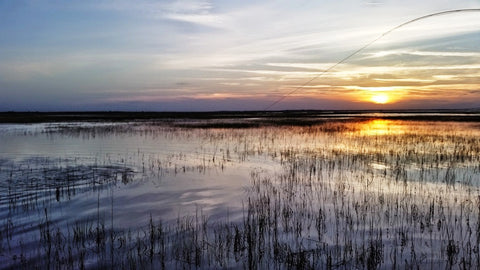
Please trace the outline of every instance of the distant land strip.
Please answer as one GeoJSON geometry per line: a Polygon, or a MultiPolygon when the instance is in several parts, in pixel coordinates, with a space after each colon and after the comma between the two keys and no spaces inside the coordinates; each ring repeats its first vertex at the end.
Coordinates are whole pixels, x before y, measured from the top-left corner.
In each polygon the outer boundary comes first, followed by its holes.
{"type": "Polygon", "coordinates": [[[223,111],[201,112],[138,112],[116,111],[74,112],[0,112],[0,123],[7,124],[13,124],[69,122],[111,122],[156,121],[165,122],[179,120],[222,120],[222,123],[228,123],[229,119],[237,121],[241,119],[247,120],[251,123],[257,123],[256,126],[263,123],[296,125],[305,125],[332,120],[361,120],[376,119],[407,120],[480,122],[480,107],[475,109],[449,110],[331,110],[299,110],[277,111],[223,111]]]}

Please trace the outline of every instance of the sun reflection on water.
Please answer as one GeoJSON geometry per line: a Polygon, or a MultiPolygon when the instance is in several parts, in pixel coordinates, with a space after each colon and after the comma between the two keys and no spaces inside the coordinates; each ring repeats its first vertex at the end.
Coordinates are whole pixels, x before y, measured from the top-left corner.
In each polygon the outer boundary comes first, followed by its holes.
{"type": "Polygon", "coordinates": [[[380,119],[374,119],[376,120],[371,120],[367,122],[359,123],[357,127],[359,129],[354,133],[358,135],[369,136],[395,135],[405,134],[406,132],[405,127],[396,121],[380,119]]]}

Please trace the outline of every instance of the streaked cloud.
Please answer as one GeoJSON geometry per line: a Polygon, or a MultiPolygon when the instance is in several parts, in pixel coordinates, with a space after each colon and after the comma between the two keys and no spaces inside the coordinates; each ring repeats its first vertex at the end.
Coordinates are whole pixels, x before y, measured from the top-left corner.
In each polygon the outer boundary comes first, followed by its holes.
{"type": "MultiPolygon", "coordinates": [[[[316,104],[342,106],[364,104],[360,94],[373,89],[408,94],[424,99],[442,99],[440,95],[432,95],[432,91],[439,91],[446,99],[467,91],[479,91],[480,57],[480,13],[457,14],[425,20],[391,33],[343,64],[326,73],[322,72],[393,27],[418,16],[449,9],[468,8],[480,8],[480,3],[474,0],[450,1],[394,1],[376,2],[345,0],[333,2],[315,1],[209,1],[205,0],[169,1],[142,0],[133,2],[124,0],[85,1],[68,3],[50,0],[0,2],[0,94],[5,98],[1,110],[24,107],[37,102],[39,108],[55,108],[55,99],[78,104],[103,104],[99,108],[119,102],[123,104],[133,101],[136,105],[169,102],[183,106],[179,100],[211,102],[212,106],[227,100],[250,100],[258,106],[267,104],[286,93],[299,89],[278,108],[299,108],[303,101],[307,109],[316,104]]],[[[398,93],[398,104],[405,106],[398,93]]]]}
{"type": "Polygon", "coordinates": [[[480,57],[480,52],[467,52],[443,51],[445,52],[439,51],[419,51],[399,50],[392,50],[388,51],[382,51],[370,53],[366,54],[374,58],[381,57],[383,57],[393,55],[403,55],[424,56],[429,56],[452,57],[480,57]]]}

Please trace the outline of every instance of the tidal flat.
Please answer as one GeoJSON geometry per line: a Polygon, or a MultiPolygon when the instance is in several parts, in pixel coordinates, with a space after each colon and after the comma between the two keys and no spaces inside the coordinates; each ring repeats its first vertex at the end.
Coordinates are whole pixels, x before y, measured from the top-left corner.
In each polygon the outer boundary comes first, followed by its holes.
{"type": "Polygon", "coordinates": [[[287,113],[256,113],[126,114],[64,114],[48,115],[16,114],[0,115],[0,222],[0,268],[5,269],[405,269],[432,268],[475,269],[480,267],[480,114],[473,112],[409,112],[323,113],[299,112],[287,113]]]}

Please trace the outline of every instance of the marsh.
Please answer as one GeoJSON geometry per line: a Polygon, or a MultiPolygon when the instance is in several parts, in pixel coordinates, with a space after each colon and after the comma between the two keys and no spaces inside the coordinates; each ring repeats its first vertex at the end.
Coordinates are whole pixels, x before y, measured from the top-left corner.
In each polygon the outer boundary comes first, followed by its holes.
{"type": "Polygon", "coordinates": [[[444,114],[440,117],[412,114],[347,114],[275,119],[256,115],[195,119],[178,117],[121,121],[92,120],[9,124],[0,124],[0,265],[5,269],[30,268],[91,269],[102,268],[129,269],[135,268],[252,269],[376,269],[434,267],[475,268],[480,265],[480,127],[475,114],[444,114]]]}

